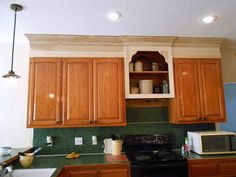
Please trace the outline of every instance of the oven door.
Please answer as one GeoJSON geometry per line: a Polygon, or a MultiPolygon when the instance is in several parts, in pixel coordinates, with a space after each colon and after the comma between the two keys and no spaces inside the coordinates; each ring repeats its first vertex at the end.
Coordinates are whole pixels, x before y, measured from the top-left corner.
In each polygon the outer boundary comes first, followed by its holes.
{"type": "Polygon", "coordinates": [[[154,164],[153,163],[147,164],[131,164],[131,176],[134,177],[188,177],[188,169],[187,162],[164,162],[166,163],[162,163],[154,164]]]}

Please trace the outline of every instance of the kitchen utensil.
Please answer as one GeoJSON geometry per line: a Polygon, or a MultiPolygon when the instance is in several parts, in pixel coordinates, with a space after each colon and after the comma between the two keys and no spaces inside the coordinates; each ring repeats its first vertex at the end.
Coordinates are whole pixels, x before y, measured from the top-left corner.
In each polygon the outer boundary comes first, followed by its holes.
{"type": "Polygon", "coordinates": [[[33,153],[24,153],[24,156],[20,155],[19,158],[20,156],[19,160],[23,168],[24,167],[28,167],[32,165],[34,158],[34,157],[33,153]]]}
{"type": "Polygon", "coordinates": [[[134,71],[134,63],[130,62],[129,65],[129,71],[132,71],[130,72],[134,71]]]}
{"type": "Polygon", "coordinates": [[[152,94],[153,92],[153,80],[140,80],[139,83],[140,93],[143,94],[152,94]]]}
{"type": "Polygon", "coordinates": [[[11,147],[0,147],[0,156],[3,156],[10,155],[11,151],[11,147]]]}
{"type": "Polygon", "coordinates": [[[38,148],[31,153],[33,155],[34,155],[43,149],[40,147],[38,148]]]}
{"type": "Polygon", "coordinates": [[[103,143],[104,141],[104,153],[107,154],[112,154],[112,139],[110,138],[106,139],[104,139],[103,143]]]}
{"type": "Polygon", "coordinates": [[[131,94],[139,94],[139,87],[131,87],[131,94]]]}
{"type": "Polygon", "coordinates": [[[136,61],[135,64],[135,71],[143,71],[143,63],[140,61],[136,61]]]}
{"type": "Polygon", "coordinates": [[[112,155],[120,155],[121,153],[122,148],[123,140],[112,140],[112,155]]]}
{"type": "Polygon", "coordinates": [[[152,71],[158,71],[159,69],[158,63],[157,62],[153,62],[152,65],[152,71]]]}

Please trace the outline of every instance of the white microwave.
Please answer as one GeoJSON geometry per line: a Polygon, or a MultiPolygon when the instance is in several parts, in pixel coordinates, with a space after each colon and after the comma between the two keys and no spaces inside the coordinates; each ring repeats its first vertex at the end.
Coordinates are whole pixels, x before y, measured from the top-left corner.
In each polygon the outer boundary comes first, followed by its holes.
{"type": "Polygon", "coordinates": [[[236,134],[235,132],[221,131],[201,131],[197,132],[187,132],[188,135],[189,145],[190,150],[201,155],[216,154],[227,154],[236,153],[236,134]]]}

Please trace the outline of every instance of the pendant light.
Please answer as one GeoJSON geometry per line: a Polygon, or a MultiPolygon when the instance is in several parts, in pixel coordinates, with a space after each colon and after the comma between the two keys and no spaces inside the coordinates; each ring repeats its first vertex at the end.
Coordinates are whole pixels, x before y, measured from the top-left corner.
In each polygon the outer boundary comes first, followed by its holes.
{"type": "Polygon", "coordinates": [[[17,75],[16,75],[14,71],[13,72],[14,56],[14,52],[15,42],[15,38],[16,22],[16,16],[17,12],[22,10],[22,6],[17,4],[11,4],[10,7],[14,12],[15,13],[14,18],[14,23],[13,36],[12,51],[11,62],[11,66],[10,71],[6,74],[2,76],[2,77],[10,79],[17,79],[21,77],[17,75]]]}

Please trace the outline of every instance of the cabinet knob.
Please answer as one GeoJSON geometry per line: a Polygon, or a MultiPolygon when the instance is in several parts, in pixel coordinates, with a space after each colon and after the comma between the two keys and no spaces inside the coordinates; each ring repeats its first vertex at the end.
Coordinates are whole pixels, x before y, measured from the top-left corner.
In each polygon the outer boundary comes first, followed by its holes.
{"type": "Polygon", "coordinates": [[[201,118],[200,116],[199,120],[203,120],[202,116],[201,118]]]}
{"type": "Polygon", "coordinates": [[[93,122],[94,121],[90,120],[89,123],[92,124],[93,122]]]}
{"type": "Polygon", "coordinates": [[[96,120],[93,122],[97,123],[97,120],[96,120]]]}
{"type": "Polygon", "coordinates": [[[206,116],[205,118],[204,116],[203,120],[207,120],[206,116]]]}

